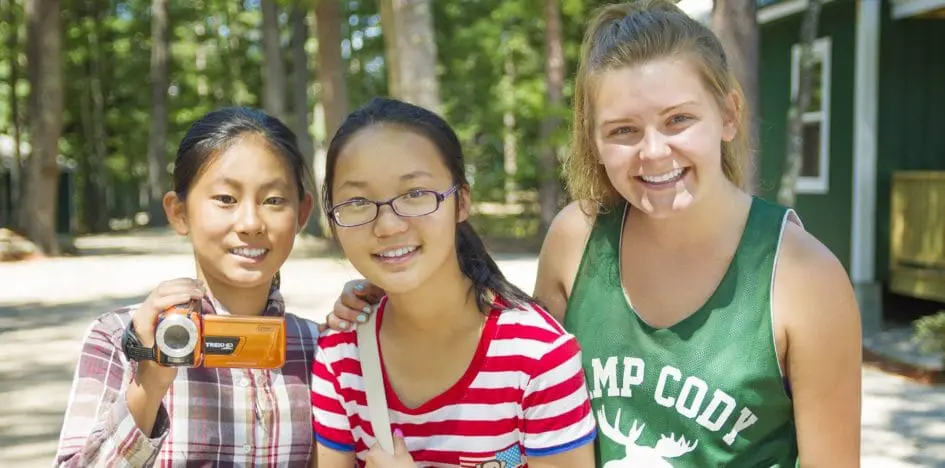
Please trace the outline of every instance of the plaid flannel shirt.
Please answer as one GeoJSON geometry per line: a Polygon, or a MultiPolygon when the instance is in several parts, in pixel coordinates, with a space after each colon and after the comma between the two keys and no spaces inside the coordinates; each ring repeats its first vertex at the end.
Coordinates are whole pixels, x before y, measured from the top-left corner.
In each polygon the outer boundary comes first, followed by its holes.
{"type": "MultiPolygon", "coordinates": [[[[76,370],[55,461],[56,466],[82,467],[99,466],[163,467],[218,466],[309,466],[313,442],[310,391],[310,371],[315,352],[318,329],[315,323],[284,312],[284,303],[278,289],[273,289],[264,315],[286,317],[286,363],[278,370],[181,368],[158,413],[152,434],[144,434],[136,425],[126,405],[126,392],[137,363],[127,360],[121,349],[121,337],[137,306],[130,306],[100,316],[91,326],[85,337],[76,370]]],[[[228,314],[218,302],[204,299],[203,313],[228,314]]]]}

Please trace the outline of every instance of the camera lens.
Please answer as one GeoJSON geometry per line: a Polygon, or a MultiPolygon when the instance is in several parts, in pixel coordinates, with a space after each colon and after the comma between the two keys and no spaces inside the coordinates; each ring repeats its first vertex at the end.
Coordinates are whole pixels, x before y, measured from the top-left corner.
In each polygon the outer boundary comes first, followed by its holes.
{"type": "Polygon", "coordinates": [[[168,356],[176,358],[182,358],[190,355],[198,344],[200,332],[196,324],[187,316],[180,314],[171,314],[160,319],[155,332],[155,337],[156,343],[161,352],[168,356]]]}
{"type": "Polygon", "coordinates": [[[164,333],[164,343],[168,348],[176,350],[187,347],[190,341],[190,335],[188,329],[180,325],[173,325],[168,327],[164,333]]]}

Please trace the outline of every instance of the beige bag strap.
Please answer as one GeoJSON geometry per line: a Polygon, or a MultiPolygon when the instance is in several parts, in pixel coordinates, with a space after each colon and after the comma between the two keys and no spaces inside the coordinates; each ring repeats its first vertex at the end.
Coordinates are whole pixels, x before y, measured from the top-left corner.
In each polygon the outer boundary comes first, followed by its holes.
{"type": "Polygon", "coordinates": [[[368,317],[368,321],[358,326],[357,332],[359,355],[371,426],[374,432],[375,438],[382,448],[389,453],[394,453],[385,388],[378,349],[378,342],[376,318],[378,313],[376,304],[368,317]]]}

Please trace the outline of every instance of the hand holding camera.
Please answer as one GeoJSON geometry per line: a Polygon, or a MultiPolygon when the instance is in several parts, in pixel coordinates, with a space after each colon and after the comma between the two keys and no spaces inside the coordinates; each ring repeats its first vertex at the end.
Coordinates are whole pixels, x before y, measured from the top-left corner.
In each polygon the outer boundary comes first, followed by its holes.
{"type": "MultiPolygon", "coordinates": [[[[161,283],[146,299],[133,316],[132,325],[136,339],[142,348],[153,349],[155,342],[155,326],[159,315],[178,304],[187,304],[194,300],[201,301],[205,294],[205,289],[202,283],[198,280],[190,278],[179,278],[161,283]]],[[[154,360],[142,359],[139,365],[139,371],[137,378],[143,385],[152,380],[157,384],[166,388],[170,386],[177,374],[176,368],[159,366],[154,360]]]]}
{"type": "MultiPolygon", "coordinates": [[[[132,328],[128,330],[122,347],[130,359],[145,362],[152,361],[165,368],[188,367],[271,369],[282,367],[285,360],[285,317],[252,317],[206,314],[201,310],[204,291],[201,284],[194,280],[180,279],[162,283],[152,294],[135,315],[132,328]]],[[[170,376],[171,372],[161,371],[161,375],[170,376]]]]}

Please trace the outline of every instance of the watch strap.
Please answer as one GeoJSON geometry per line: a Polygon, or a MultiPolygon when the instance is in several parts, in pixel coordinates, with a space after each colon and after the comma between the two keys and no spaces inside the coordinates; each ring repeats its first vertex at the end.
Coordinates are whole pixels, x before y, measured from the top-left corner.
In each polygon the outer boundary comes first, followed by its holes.
{"type": "Polygon", "coordinates": [[[136,361],[155,361],[155,354],[153,348],[146,347],[141,344],[138,338],[132,321],[125,329],[122,340],[122,348],[125,355],[129,360],[136,361]]]}

